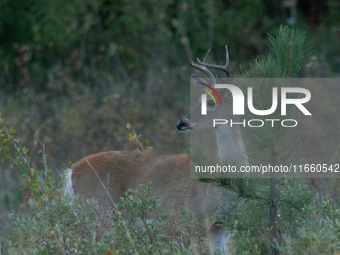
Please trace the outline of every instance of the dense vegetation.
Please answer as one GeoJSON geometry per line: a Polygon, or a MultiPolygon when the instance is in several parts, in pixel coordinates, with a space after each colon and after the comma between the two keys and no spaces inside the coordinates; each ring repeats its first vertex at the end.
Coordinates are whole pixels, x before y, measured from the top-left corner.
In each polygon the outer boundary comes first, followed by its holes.
{"type": "MultiPolygon", "coordinates": [[[[140,140],[149,140],[155,152],[180,153],[188,146],[185,138],[176,131],[175,124],[189,109],[189,77],[194,71],[189,68],[188,61],[195,57],[202,57],[210,47],[211,62],[224,63],[224,44],[228,45],[232,72],[240,66],[247,71],[249,61],[258,55],[270,52],[267,33],[273,34],[279,25],[288,23],[289,12],[272,0],[181,1],[177,0],[155,1],[55,0],[46,1],[36,0],[24,1],[2,0],[0,4],[0,112],[5,120],[2,125],[8,120],[13,129],[1,132],[15,136],[20,141],[8,149],[22,152],[36,164],[36,169],[45,169],[45,162],[52,171],[45,171],[45,180],[50,180],[55,173],[69,166],[68,162],[73,162],[89,154],[112,149],[134,149],[133,136],[126,123],[131,123],[138,134],[143,134],[140,140]]],[[[339,77],[340,59],[339,37],[340,33],[340,6],[336,0],[313,1],[299,1],[294,26],[305,29],[307,38],[313,45],[314,53],[306,60],[297,76],[327,77],[339,77]]],[[[309,204],[305,209],[311,217],[309,223],[297,221],[296,238],[287,235],[282,238],[294,254],[300,254],[305,246],[316,254],[336,252],[338,248],[339,212],[326,197],[309,204]]],[[[8,169],[11,164],[7,162],[0,167],[0,232],[7,224],[7,211],[19,210],[25,195],[21,190],[20,171],[8,169]]],[[[238,248],[257,254],[259,247],[258,240],[248,231],[234,234],[240,239],[238,248]]],[[[41,210],[41,219],[54,218],[49,208],[60,206],[61,210],[68,205],[62,200],[57,204],[51,201],[31,206],[33,210],[41,210]]],[[[20,167],[22,179],[27,183],[26,175],[36,179],[32,191],[40,190],[38,173],[25,166],[25,159],[18,157],[16,164],[20,167]]],[[[338,191],[336,180],[328,180],[318,187],[325,193],[331,193],[335,198],[338,191]]],[[[13,238],[24,241],[21,227],[28,227],[17,218],[18,227],[14,229],[13,238]]],[[[187,232],[196,232],[200,249],[205,250],[202,234],[192,225],[187,232]]],[[[58,187],[50,187],[47,181],[44,195],[46,199],[53,197],[58,187]]],[[[176,242],[169,249],[190,251],[190,244],[185,235],[182,240],[189,243],[181,248],[176,242]]],[[[94,202],[88,210],[82,211],[85,218],[98,209],[94,202]]],[[[37,234],[41,228],[54,230],[55,226],[39,226],[29,222],[37,234]]],[[[110,246],[108,242],[101,244],[95,243],[94,248],[103,251],[110,246]]],[[[86,229],[82,245],[87,245],[88,234],[98,229],[86,229]]],[[[160,241],[172,244],[174,235],[160,241]]],[[[236,212],[235,218],[243,216],[242,212],[236,212]]],[[[8,141],[1,136],[4,148],[8,141]]],[[[185,217],[184,227],[190,220],[185,217]]],[[[64,217],[74,217],[69,212],[64,217]]],[[[32,237],[41,240],[39,234],[32,237]]],[[[122,228],[118,235],[124,235],[122,228]]]]}
{"type": "MultiPolygon", "coordinates": [[[[250,59],[269,50],[266,32],[273,35],[275,29],[288,18],[272,1],[192,1],[186,2],[169,0],[165,1],[66,1],[52,0],[47,3],[37,0],[24,2],[4,0],[0,4],[0,83],[1,111],[4,117],[8,116],[27,146],[36,129],[40,131],[48,153],[53,153],[56,167],[66,167],[62,162],[75,161],[90,153],[111,149],[123,149],[127,138],[126,123],[131,122],[136,130],[150,140],[157,151],[181,152],[184,146],[183,139],[173,127],[188,109],[188,80],[192,71],[187,64],[191,58],[204,56],[208,48],[212,48],[211,61],[224,62],[224,45],[228,44],[232,69],[242,64],[245,69],[250,59]]],[[[301,3],[295,25],[308,30],[307,37],[315,45],[316,53],[307,64],[310,68],[299,75],[323,77],[336,75],[340,65],[338,56],[340,50],[337,43],[339,34],[338,27],[340,20],[339,7],[332,1],[316,1],[313,13],[301,3]]]]}

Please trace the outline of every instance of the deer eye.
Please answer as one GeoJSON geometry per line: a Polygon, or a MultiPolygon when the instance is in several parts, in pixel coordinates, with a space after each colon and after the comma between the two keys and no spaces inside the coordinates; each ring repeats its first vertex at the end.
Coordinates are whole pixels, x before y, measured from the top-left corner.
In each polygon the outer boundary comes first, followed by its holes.
{"type": "Polygon", "coordinates": [[[209,100],[208,103],[209,106],[215,106],[215,102],[213,100],[209,100]]]}

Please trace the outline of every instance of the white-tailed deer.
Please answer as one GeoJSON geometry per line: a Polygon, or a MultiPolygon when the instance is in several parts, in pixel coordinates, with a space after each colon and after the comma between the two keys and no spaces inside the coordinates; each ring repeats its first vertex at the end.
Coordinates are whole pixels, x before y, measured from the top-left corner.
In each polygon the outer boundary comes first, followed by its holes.
{"type": "MultiPolygon", "coordinates": [[[[162,209],[169,212],[174,210],[179,211],[185,209],[191,211],[194,217],[201,219],[208,210],[217,211],[226,216],[230,213],[230,200],[233,194],[225,189],[216,187],[206,183],[202,183],[190,178],[190,160],[188,155],[156,155],[151,153],[123,151],[109,151],[88,156],[76,163],[73,168],[67,171],[64,182],[64,192],[70,194],[78,193],[84,199],[96,197],[101,205],[105,204],[107,194],[88,162],[92,165],[103,183],[108,183],[107,188],[114,202],[118,203],[125,192],[129,187],[140,191],[140,184],[147,184],[151,181],[152,194],[159,202],[162,209]]],[[[245,153],[241,135],[238,129],[232,129],[226,125],[220,125],[215,129],[220,162],[230,159],[234,161],[238,160],[241,165],[245,163],[245,153]]],[[[212,128],[212,118],[228,118],[231,113],[225,111],[225,107],[215,107],[208,98],[207,103],[208,115],[201,116],[201,101],[184,117],[177,124],[177,129],[181,131],[192,131],[201,129],[212,128]]],[[[213,224],[208,230],[208,234],[212,250],[218,248],[224,253],[228,253],[227,243],[229,236],[225,230],[213,224]]],[[[226,47],[226,66],[212,65],[205,63],[208,53],[203,62],[199,61],[200,65],[191,61],[190,65],[205,73],[215,82],[214,76],[206,67],[225,71],[229,77],[228,65],[229,61],[228,52],[226,47]]],[[[230,97],[221,90],[219,90],[224,105],[231,105],[230,97]]],[[[197,81],[203,81],[196,77],[197,81]]]]}

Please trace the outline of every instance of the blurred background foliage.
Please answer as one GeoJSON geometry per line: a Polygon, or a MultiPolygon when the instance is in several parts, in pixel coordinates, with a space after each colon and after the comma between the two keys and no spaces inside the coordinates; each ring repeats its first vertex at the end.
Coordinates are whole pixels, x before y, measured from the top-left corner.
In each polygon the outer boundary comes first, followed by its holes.
{"type": "MultiPolygon", "coordinates": [[[[24,145],[34,149],[33,136],[36,130],[40,131],[42,141],[46,143],[46,151],[50,165],[57,169],[65,169],[70,161],[74,162],[89,154],[109,150],[133,149],[134,145],[129,145],[127,123],[131,123],[138,134],[143,134],[142,140],[148,139],[155,152],[168,153],[181,153],[189,141],[175,129],[175,124],[189,109],[189,79],[194,70],[190,69],[188,63],[191,58],[204,56],[208,48],[212,49],[208,61],[223,64],[225,57],[223,44],[229,47],[231,72],[240,66],[246,70],[250,59],[269,51],[267,33],[274,34],[275,29],[281,24],[289,24],[306,30],[308,39],[314,46],[314,54],[305,64],[298,76],[303,77],[338,77],[340,66],[340,3],[336,0],[266,0],[262,1],[254,0],[137,0],[48,0],[0,0],[0,111],[5,119],[10,121],[24,145]]],[[[0,198],[8,197],[4,189],[16,188],[14,173],[3,169],[0,173],[1,185],[0,198]]]]}

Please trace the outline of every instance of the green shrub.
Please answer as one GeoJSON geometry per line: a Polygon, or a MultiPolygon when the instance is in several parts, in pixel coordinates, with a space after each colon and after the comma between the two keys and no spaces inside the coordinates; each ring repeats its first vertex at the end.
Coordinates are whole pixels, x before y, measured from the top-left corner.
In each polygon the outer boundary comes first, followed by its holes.
{"type": "Polygon", "coordinates": [[[295,222],[296,228],[296,235],[284,235],[284,241],[285,247],[280,247],[291,254],[308,254],[312,255],[325,254],[340,254],[340,209],[335,209],[328,196],[324,196],[316,200],[310,206],[306,207],[305,212],[309,217],[299,221],[295,222]]]}
{"type": "Polygon", "coordinates": [[[5,250],[5,254],[98,254],[110,248],[112,238],[106,235],[107,225],[103,224],[103,216],[100,212],[100,208],[95,200],[89,200],[82,204],[78,202],[80,197],[76,196],[74,198],[66,197],[59,197],[49,201],[45,198],[43,205],[39,205],[35,200],[31,199],[29,202],[31,212],[29,216],[18,214],[20,213],[11,213],[10,218],[12,222],[12,228],[10,229],[4,245],[5,250]]]}
{"type": "Polygon", "coordinates": [[[189,212],[167,215],[161,212],[156,200],[151,194],[150,184],[140,194],[135,190],[129,189],[121,199],[121,203],[117,205],[118,210],[113,211],[112,208],[104,209],[94,199],[81,203],[78,196],[70,197],[58,196],[50,201],[42,197],[43,203],[39,204],[32,198],[29,202],[30,212],[28,216],[18,213],[11,213],[10,217],[12,226],[2,241],[3,254],[127,254],[208,254],[208,247],[203,224],[194,220],[189,212]],[[129,236],[125,231],[128,230],[129,236]]]}
{"type": "MultiPolygon", "coordinates": [[[[125,216],[129,215],[129,222],[127,226],[133,240],[135,249],[138,254],[191,254],[195,252],[200,254],[204,254],[208,253],[208,246],[206,245],[205,230],[203,223],[198,222],[192,218],[191,213],[184,211],[180,214],[171,213],[170,215],[162,213],[155,199],[151,194],[150,185],[145,187],[141,195],[135,190],[129,189],[121,199],[121,202],[118,206],[120,213],[125,216]]],[[[114,247],[115,250],[119,250],[123,254],[128,254],[133,248],[133,244],[129,241],[124,229],[124,222],[120,221],[117,214],[113,219],[113,227],[115,230],[116,241],[114,247]]]]}

